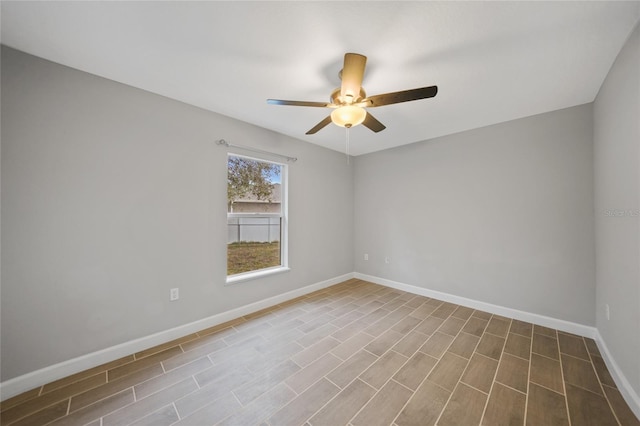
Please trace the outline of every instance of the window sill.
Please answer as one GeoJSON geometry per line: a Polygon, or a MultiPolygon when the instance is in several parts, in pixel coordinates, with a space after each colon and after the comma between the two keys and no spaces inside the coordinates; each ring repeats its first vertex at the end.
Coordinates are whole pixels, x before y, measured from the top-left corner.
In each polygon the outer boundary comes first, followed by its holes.
{"type": "Polygon", "coordinates": [[[290,271],[290,268],[280,266],[272,268],[256,271],[239,274],[227,277],[226,284],[224,285],[230,285],[242,282],[265,277],[268,276],[283,273],[290,271]]]}

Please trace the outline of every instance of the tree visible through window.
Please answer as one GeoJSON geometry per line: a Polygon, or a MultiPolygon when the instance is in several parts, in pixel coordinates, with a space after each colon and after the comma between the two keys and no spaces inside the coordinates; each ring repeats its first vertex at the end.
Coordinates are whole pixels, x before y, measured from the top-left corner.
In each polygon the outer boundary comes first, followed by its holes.
{"type": "Polygon", "coordinates": [[[228,276],[277,267],[284,266],[283,252],[284,220],[283,189],[284,185],[283,178],[284,165],[257,159],[233,155],[228,156],[227,205],[228,227],[227,270],[228,276]]]}

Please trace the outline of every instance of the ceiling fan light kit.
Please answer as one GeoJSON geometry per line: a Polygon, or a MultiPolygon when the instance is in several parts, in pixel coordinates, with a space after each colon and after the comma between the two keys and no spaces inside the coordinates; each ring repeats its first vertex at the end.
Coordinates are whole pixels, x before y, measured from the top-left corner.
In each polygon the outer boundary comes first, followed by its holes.
{"type": "Polygon", "coordinates": [[[268,99],[267,103],[275,105],[281,105],[315,107],[334,108],[331,114],[307,132],[308,135],[314,134],[332,122],[341,127],[350,128],[361,124],[377,133],[387,128],[364,109],[433,97],[437,94],[437,86],[432,86],[389,93],[367,97],[362,85],[366,63],[366,56],[354,53],[345,53],[343,69],[338,73],[342,81],[341,87],[331,92],[330,103],[303,101],[293,101],[273,99],[268,99]]]}
{"type": "Polygon", "coordinates": [[[341,127],[351,128],[352,127],[361,124],[365,119],[367,112],[362,108],[358,106],[350,105],[346,105],[334,109],[331,113],[331,121],[335,124],[341,127]]]}

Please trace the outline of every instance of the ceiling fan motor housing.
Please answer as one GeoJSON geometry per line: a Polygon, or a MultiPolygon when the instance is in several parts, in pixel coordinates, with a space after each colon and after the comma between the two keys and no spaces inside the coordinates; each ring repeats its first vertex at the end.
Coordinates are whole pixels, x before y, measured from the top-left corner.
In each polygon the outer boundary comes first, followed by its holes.
{"type": "Polygon", "coordinates": [[[343,100],[341,96],[341,88],[336,88],[331,94],[330,98],[330,102],[337,105],[341,105],[357,103],[361,101],[366,98],[366,93],[365,91],[361,86],[360,91],[358,98],[354,99],[350,102],[346,102],[346,100],[343,100]]]}

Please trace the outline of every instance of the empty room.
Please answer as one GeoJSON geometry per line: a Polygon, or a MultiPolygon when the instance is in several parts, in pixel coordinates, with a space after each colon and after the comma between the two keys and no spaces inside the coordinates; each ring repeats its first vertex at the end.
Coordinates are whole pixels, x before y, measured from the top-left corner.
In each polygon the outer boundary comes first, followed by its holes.
{"type": "Polygon", "coordinates": [[[0,425],[370,426],[439,425],[640,426],[640,1],[431,2],[427,1],[1,1],[0,425]]]}

